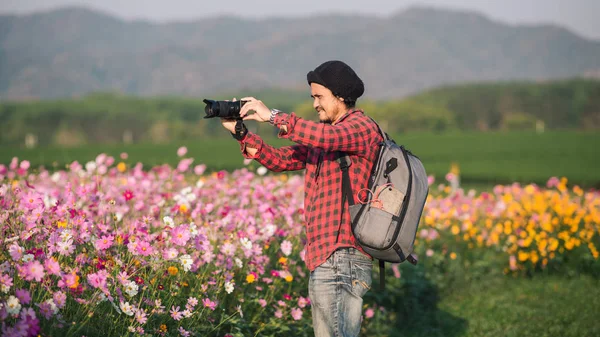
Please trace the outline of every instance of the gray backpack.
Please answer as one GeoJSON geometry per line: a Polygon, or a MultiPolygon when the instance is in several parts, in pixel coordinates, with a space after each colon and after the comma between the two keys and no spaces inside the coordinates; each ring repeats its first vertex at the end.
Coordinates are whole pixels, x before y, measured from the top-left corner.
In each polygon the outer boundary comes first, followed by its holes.
{"type": "Polygon", "coordinates": [[[411,255],[417,229],[427,197],[429,191],[427,175],[421,160],[403,146],[398,145],[378,126],[384,140],[380,145],[379,153],[371,174],[365,196],[361,196],[361,191],[356,196],[364,199],[355,201],[352,190],[348,169],[351,163],[347,155],[340,156],[338,160],[343,173],[342,184],[343,193],[342,206],[348,201],[353,233],[358,242],[364,250],[374,258],[379,260],[380,280],[382,290],[384,286],[384,262],[399,263],[407,260],[414,265],[418,261],[411,255]]]}

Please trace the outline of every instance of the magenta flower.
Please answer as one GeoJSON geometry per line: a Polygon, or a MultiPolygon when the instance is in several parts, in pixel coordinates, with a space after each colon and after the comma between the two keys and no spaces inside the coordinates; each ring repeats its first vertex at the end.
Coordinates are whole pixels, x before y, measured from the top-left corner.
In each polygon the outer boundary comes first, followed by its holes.
{"type": "Polygon", "coordinates": [[[31,297],[29,291],[25,289],[18,289],[15,291],[15,295],[19,300],[22,304],[29,304],[30,300],[31,302],[31,297]]]}

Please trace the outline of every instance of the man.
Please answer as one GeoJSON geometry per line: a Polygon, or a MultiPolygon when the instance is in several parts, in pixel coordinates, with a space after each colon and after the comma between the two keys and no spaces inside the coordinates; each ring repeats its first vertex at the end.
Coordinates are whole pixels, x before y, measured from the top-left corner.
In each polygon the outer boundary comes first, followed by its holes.
{"type": "Polygon", "coordinates": [[[327,61],[306,75],[313,100],[313,106],[318,113],[320,123],[303,119],[292,113],[288,114],[266,107],[264,103],[252,97],[242,98],[248,102],[239,110],[243,119],[270,123],[280,129],[278,137],[288,139],[298,144],[277,149],[264,143],[258,135],[247,131],[246,127],[235,129],[236,121],[223,119],[222,123],[240,143],[244,157],[255,159],[267,168],[276,172],[306,169],[305,176],[305,212],[307,240],[305,262],[310,271],[309,284],[309,295],[312,305],[313,328],[317,337],[334,336],[358,336],[360,331],[363,297],[371,285],[372,258],[362,250],[353,236],[347,201],[342,206],[342,173],[337,159],[341,153],[349,154],[351,161],[349,171],[354,195],[367,186],[370,173],[377,155],[378,143],[383,140],[375,123],[360,110],[355,108],[356,101],[364,92],[363,82],[348,65],[340,61],[327,61]]]}

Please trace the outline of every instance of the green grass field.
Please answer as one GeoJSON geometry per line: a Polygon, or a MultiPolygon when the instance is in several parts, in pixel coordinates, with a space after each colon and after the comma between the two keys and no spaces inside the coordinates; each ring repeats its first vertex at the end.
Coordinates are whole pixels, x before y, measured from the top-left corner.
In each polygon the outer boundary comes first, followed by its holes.
{"type": "MultiPolygon", "coordinates": [[[[409,133],[392,137],[399,143],[404,144],[415,154],[421,158],[429,174],[435,175],[438,182],[442,181],[452,163],[457,163],[460,168],[462,182],[467,185],[476,186],[489,186],[496,183],[528,182],[545,183],[550,176],[567,176],[571,184],[577,184],[587,187],[600,187],[600,155],[600,134],[591,132],[567,131],[552,131],[539,134],[528,132],[468,132],[452,134],[409,133]]],[[[205,163],[210,170],[231,170],[243,167],[243,160],[236,142],[231,137],[213,140],[201,140],[183,141],[171,144],[98,145],[88,145],[76,148],[42,147],[34,149],[20,149],[12,147],[0,146],[0,163],[8,164],[13,156],[29,160],[34,168],[43,165],[48,168],[56,167],[61,168],[66,164],[76,160],[82,163],[93,160],[98,153],[106,153],[117,157],[122,151],[129,154],[128,163],[142,162],[146,167],[166,163],[174,165],[178,162],[176,151],[179,146],[188,146],[188,155],[195,158],[195,163],[205,163]]],[[[266,142],[277,147],[290,144],[287,140],[270,139],[266,142]]]]}
{"type": "Polygon", "coordinates": [[[504,278],[480,280],[442,295],[437,295],[435,288],[425,286],[407,287],[403,297],[408,303],[399,303],[398,317],[394,328],[390,328],[390,336],[419,337],[424,336],[435,337],[508,336],[521,337],[565,336],[579,337],[600,335],[600,321],[597,317],[600,307],[600,284],[598,280],[589,276],[579,276],[571,278],[564,276],[546,276],[538,275],[531,279],[505,277],[504,278]]]}

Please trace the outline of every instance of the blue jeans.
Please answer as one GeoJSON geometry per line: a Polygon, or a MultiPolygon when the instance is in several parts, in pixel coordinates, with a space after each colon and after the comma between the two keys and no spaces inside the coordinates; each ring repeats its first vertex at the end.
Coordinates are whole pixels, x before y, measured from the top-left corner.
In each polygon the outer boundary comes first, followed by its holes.
{"type": "Polygon", "coordinates": [[[309,284],[309,294],[311,305],[314,332],[316,337],[354,337],[359,335],[361,325],[363,297],[370,288],[372,280],[372,259],[353,248],[343,248],[334,252],[325,262],[310,273],[309,284]]]}

